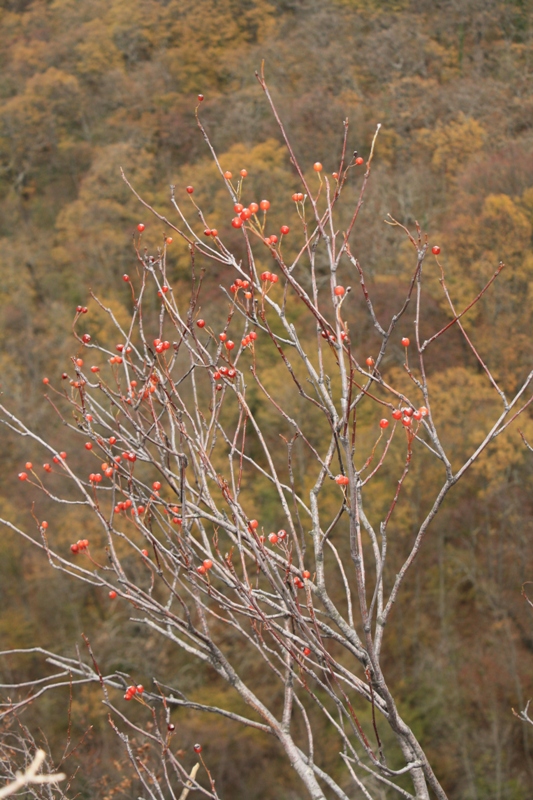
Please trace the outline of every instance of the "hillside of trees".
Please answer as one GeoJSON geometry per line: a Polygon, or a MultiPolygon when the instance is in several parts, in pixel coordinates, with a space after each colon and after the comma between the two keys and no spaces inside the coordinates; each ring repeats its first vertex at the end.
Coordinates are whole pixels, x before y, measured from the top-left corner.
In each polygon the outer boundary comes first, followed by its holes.
{"type": "MultiPolygon", "coordinates": [[[[203,94],[201,117],[225,170],[247,169],[250,191],[276,201],[276,220],[295,222],[296,175],[254,73],[262,66],[297,156],[311,176],[317,160],[328,174],[337,168],[346,117],[350,122],[348,148],[366,157],[378,122],[380,126],[371,181],[351,248],[364,267],[378,315],[389,316],[410,278],[411,254],[398,232],[384,222],[389,213],[411,230],[417,222],[441,248],[449,290],[457,308],[463,308],[504,262],[495,286],[463,320],[498,382],[512,392],[533,368],[533,5],[527,0],[17,0],[0,0],[0,386],[2,400],[81,462],[85,458],[43,396],[43,375],[58,384],[77,348],[70,330],[77,305],[88,306],[86,330],[114,348],[113,332],[89,293],[93,291],[120,321],[129,318],[131,295],[121,276],[135,269],[134,238],[138,221],[146,222],[145,242],[154,249],[168,231],[141,207],[121,178],[121,167],[142,197],[170,218],[170,184],[185,204],[185,186],[194,183],[196,200],[239,253],[240,239],[230,225],[232,210],[195,119],[198,92],[203,94]]],[[[533,616],[520,591],[533,576],[533,455],[521,437],[533,445],[533,416],[530,409],[484,454],[444,504],[397,607],[384,658],[404,715],[422,742],[452,800],[526,800],[533,795],[533,730],[512,714],[533,697],[533,616]]],[[[87,634],[103,668],[135,673],[148,686],[154,666],[202,703],[225,689],[206,669],[196,668],[128,621],[128,610],[53,571],[46,559],[5,527],[0,536],[0,650],[38,646],[72,656],[87,634]]],[[[42,729],[56,758],[82,740],[65,764],[74,773],[72,796],[122,800],[138,798],[138,786],[95,686],[49,693],[29,707],[22,717],[38,741],[42,729]]],[[[202,720],[183,711],[174,742],[188,765],[194,741],[209,741],[209,763],[222,798],[301,800],[305,795],[274,743],[222,720],[202,720]]],[[[458,330],[434,344],[429,366],[436,394],[435,415],[453,420],[443,428],[448,447],[459,464],[493,411],[497,397],[458,330]]],[[[27,492],[16,478],[26,460],[34,457],[29,445],[3,428],[0,515],[28,529],[36,528],[27,492]]],[[[37,495],[34,510],[65,546],[91,532],[96,523],[75,508],[49,506],[37,495]]],[[[415,465],[404,490],[398,537],[409,537],[414,512],[435,492],[436,475],[415,465]]],[[[43,659],[36,654],[11,656],[0,663],[2,683],[39,677],[43,659]]],[[[445,325],[451,317],[434,268],[421,324],[445,325]]],[[[168,251],[175,293],[188,284],[190,264],[186,248],[176,240],[168,251]]],[[[362,362],[375,346],[371,327],[353,317],[353,346],[362,362]]],[[[276,519],[275,498],[259,481],[249,495],[264,520],[276,519]]],[[[221,324],[228,312],[206,289],[202,312],[221,324]]],[[[401,381],[401,348],[383,367],[401,381]]],[[[306,485],[304,457],[295,461],[295,480],[306,485]]],[[[359,278],[346,261],[342,281],[357,286],[359,278]]],[[[276,421],[265,406],[264,421],[277,441],[276,421]]],[[[283,379],[272,360],[271,381],[283,392],[283,379]]],[[[213,288],[231,277],[222,270],[208,279],[213,288]]],[[[324,728],[324,759],[331,754],[324,728]]]]}

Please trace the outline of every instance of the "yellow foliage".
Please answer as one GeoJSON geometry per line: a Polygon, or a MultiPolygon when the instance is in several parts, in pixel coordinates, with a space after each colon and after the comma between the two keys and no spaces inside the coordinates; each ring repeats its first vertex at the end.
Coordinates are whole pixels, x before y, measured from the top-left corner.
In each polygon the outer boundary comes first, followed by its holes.
{"type": "Polygon", "coordinates": [[[424,129],[420,130],[417,137],[420,148],[429,152],[431,160],[431,166],[437,172],[443,172],[451,175],[456,174],[471,157],[482,149],[487,134],[482,125],[475,119],[466,117],[462,112],[457,119],[445,125],[439,121],[434,129],[424,129]]]}

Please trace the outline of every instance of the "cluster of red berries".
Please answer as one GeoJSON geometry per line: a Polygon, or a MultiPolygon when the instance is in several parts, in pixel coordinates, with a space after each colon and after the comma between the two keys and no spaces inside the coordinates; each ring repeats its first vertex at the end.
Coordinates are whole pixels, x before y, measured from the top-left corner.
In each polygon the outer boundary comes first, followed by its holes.
{"type": "Polygon", "coordinates": [[[204,231],[204,235],[207,236],[211,236],[215,238],[218,237],[218,230],[216,229],[212,229],[206,228],[204,231]]]}
{"type": "Polygon", "coordinates": [[[215,380],[219,380],[221,376],[228,377],[229,379],[233,379],[237,376],[237,371],[233,368],[229,368],[224,366],[220,366],[215,372],[213,376],[215,380]]]}
{"type": "Polygon", "coordinates": [[[304,195],[301,193],[294,193],[292,196],[292,200],[295,202],[302,202],[304,198],[304,195]]]}
{"type": "Polygon", "coordinates": [[[252,331],[242,339],[241,343],[244,348],[257,340],[257,333],[254,331],[252,331]]]}
{"type": "Polygon", "coordinates": [[[210,570],[213,566],[213,563],[211,559],[205,559],[202,564],[197,568],[197,572],[200,574],[204,574],[210,570]]]}
{"type": "Polygon", "coordinates": [[[100,483],[103,479],[101,474],[99,473],[91,473],[89,476],[89,481],[92,483],[100,483]]]}
{"type": "Polygon", "coordinates": [[[277,533],[273,532],[268,535],[268,539],[271,544],[276,544],[280,541],[286,540],[287,533],[284,529],[280,529],[277,533]]]}
{"type": "MultiPolygon", "coordinates": [[[[18,474],[18,476],[19,480],[24,481],[28,479],[28,476],[26,472],[22,472],[18,474]]],[[[25,465],[25,469],[28,470],[32,470],[33,466],[32,462],[26,462],[25,465]]]]}
{"type": "Polygon", "coordinates": [[[80,305],[79,304],[76,308],[76,311],[79,315],[80,313],[85,314],[88,312],[88,308],[80,305]]]}
{"type": "MultiPolygon", "coordinates": [[[[228,180],[231,180],[233,176],[230,170],[224,172],[224,178],[228,180]]],[[[248,174],[247,170],[245,169],[241,169],[239,174],[242,178],[246,178],[248,174]]]]}
{"type": "Polygon", "coordinates": [[[249,291],[250,283],[248,280],[243,280],[238,278],[230,287],[230,291],[233,293],[237,293],[240,288],[242,288],[245,290],[244,294],[247,299],[251,299],[252,293],[249,291]]]}
{"type": "Polygon", "coordinates": [[[420,421],[424,417],[428,415],[429,412],[425,405],[416,410],[410,407],[404,407],[399,409],[395,409],[392,413],[393,418],[396,420],[400,420],[405,427],[408,428],[412,425],[412,420],[420,421]]]}
{"type": "MultiPolygon", "coordinates": [[[[335,343],[337,340],[336,334],[322,330],[321,333],[321,337],[333,343],[335,343]]],[[[347,333],[341,330],[341,341],[347,341],[348,337],[347,333]]]]}
{"type": "Polygon", "coordinates": [[[124,699],[128,701],[132,699],[136,694],[142,695],[144,692],[144,687],[141,685],[133,686],[135,685],[130,685],[127,689],[124,695],[124,699]]]}
{"type": "Polygon", "coordinates": [[[121,502],[116,505],[114,509],[114,513],[119,513],[123,511],[127,511],[132,505],[132,503],[131,499],[127,499],[126,501],[121,502]]]}
{"type": "Polygon", "coordinates": [[[278,275],[272,273],[268,271],[264,271],[261,275],[261,280],[265,282],[269,282],[273,284],[277,283],[279,279],[278,275]]]}
{"type": "Polygon", "coordinates": [[[338,485],[342,486],[345,486],[349,484],[349,478],[344,475],[340,474],[335,477],[335,481],[338,485]]]}
{"type": "Polygon", "coordinates": [[[77,554],[87,549],[89,545],[89,541],[86,539],[81,539],[76,543],[72,544],[70,547],[72,553],[77,554]]]}
{"type": "Polygon", "coordinates": [[[153,340],[154,347],[157,353],[161,353],[169,349],[171,345],[169,341],[163,341],[159,338],[157,338],[153,340]]]}

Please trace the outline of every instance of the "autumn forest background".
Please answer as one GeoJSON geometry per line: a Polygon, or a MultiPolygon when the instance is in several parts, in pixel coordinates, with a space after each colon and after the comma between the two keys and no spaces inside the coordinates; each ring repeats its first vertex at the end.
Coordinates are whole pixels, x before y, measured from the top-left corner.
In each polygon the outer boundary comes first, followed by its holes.
{"type": "MultiPolygon", "coordinates": [[[[70,332],[76,304],[91,306],[90,288],[122,319],[128,317],[130,296],[120,277],[135,265],[132,236],[142,216],[148,242],[158,242],[165,228],[147,217],[120,178],[120,166],[145,198],[169,215],[169,183],[180,191],[191,182],[220,230],[229,228],[231,211],[194,118],[197,93],[203,92],[202,117],[225,169],[247,168],[257,197],[269,194],[288,220],[295,213],[290,194],[300,188],[254,73],[264,59],[267,80],[305,170],[319,159],[330,174],[337,165],[345,117],[350,120],[349,148],[367,155],[376,124],[381,122],[371,183],[353,247],[366,270],[379,313],[391,315],[413,263],[404,241],[382,222],[389,212],[409,228],[417,221],[441,247],[451,292],[459,307],[478,292],[502,259],[506,264],[494,293],[485,297],[464,323],[499,381],[512,391],[532,367],[533,238],[533,4],[528,0],[42,0],[0,0],[0,380],[4,401],[68,449],[68,441],[42,391],[43,375],[59,380],[76,348],[70,332]]],[[[522,583],[533,578],[533,457],[514,426],[485,455],[445,503],[395,613],[386,656],[387,671],[403,713],[424,746],[445,788],[454,800],[524,800],[533,797],[533,731],[513,716],[533,695],[533,615],[521,595],[522,583]]],[[[148,685],[154,667],[199,699],[224,690],[217,680],[127,622],[128,612],[92,589],[69,581],[9,530],[0,530],[0,650],[37,645],[71,655],[86,632],[105,667],[134,673],[148,685]]],[[[175,741],[188,762],[193,741],[209,739],[209,762],[223,798],[300,800],[305,795],[273,742],[222,722],[181,714],[175,741]]],[[[70,741],[84,740],[67,763],[75,777],[72,794],[84,798],[137,798],[137,788],[120,743],[109,725],[98,687],[73,692],[70,741]]],[[[440,406],[451,420],[445,433],[459,461],[493,411],[491,389],[457,331],[434,349],[431,364],[440,406]]],[[[28,494],[15,478],[32,449],[3,429],[0,516],[34,529],[28,494]]],[[[24,720],[38,739],[43,731],[58,758],[67,739],[69,692],[46,695],[25,712],[24,720]]],[[[92,519],[53,506],[47,512],[49,524],[65,544],[91,532],[92,519]]],[[[402,519],[408,536],[410,516],[434,489],[431,473],[413,472],[402,519]]],[[[39,676],[42,658],[22,656],[2,661],[3,681],[39,676]]],[[[169,253],[176,288],[187,285],[189,265],[182,248],[169,253]]],[[[425,314],[435,319],[449,320],[436,275],[425,314]]],[[[215,288],[225,275],[210,275],[214,294],[204,296],[204,313],[222,314],[215,288]]],[[[103,341],[113,335],[97,312],[88,315],[89,330],[103,341]]],[[[354,335],[361,356],[369,345],[372,333],[365,322],[354,335]]],[[[518,427],[533,444],[533,418],[529,411],[518,427]]],[[[357,282],[345,264],[346,281],[357,282]]],[[[387,367],[399,369],[392,355],[387,367]]]]}

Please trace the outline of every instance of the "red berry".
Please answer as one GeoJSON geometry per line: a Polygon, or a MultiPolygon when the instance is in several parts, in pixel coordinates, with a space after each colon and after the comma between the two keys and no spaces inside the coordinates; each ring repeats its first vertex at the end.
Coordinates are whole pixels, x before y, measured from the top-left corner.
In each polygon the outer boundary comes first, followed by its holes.
{"type": "Polygon", "coordinates": [[[139,694],[143,694],[145,690],[143,685],[137,685],[136,688],[137,693],[139,694]]]}
{"type": "Polygon", "coordinates": [[[187,185],[186,190],[188,194],[192,194],[194,191],[194,190],[193,186],[188,186],[187,185]]]}
{"type": "Polygon", "coordinates": [[[203,564],[196,568],[198,573],[203,575],[206,571],[206,568],[203,564]]]}
{"type": "Polygon", "coordinates": [[[295,202],[298,202],[299,198],[299,194],[298,193],[294,193],[292,196],[292,200],[295,202]]]}
{"type": "Polygon", "coordinates": [[[372,357],[368,357],[366,360],[366,362],[367,366],[372,367],[374,366],[375,362],[373,358],[372,357]]]}
{"type": "Polygon", "coordinates": [[[304,579],[309,579],[310,577],[310,572],[306,570],[302,573],[304,579]]]}
{"type": "Polygon", "coordinates": [[[319,162],[315,162],[313,166],[313,169],[317,172],[321,172],[323,168],[323,165],[319,162]]]}
{"type": "Polygon", "coordinates": [[[25,472],[21,472],[18,476],[19,480],[23,481],[27,480],[28,477],[26,473],[25,472]]]}
{"type": "Polygon", "coordinates": [[[355,159],[355,163],[356,165],[360,165],[363,164],[364,160],[361,156],[360,156],[355,159]]]}
{"type": "Polygon", "coordinates": [[[257,520],[256,519],[252,519],[249,523],[249,527],[254,530],[258,528],[259,524],[257,520]]]}
{"type": "Polygon", "coordinates": [[[341,286],[336,286],[334,290],[334,294],[339,297],[342,297],[345,293],[345,288],[341,286]]]}
{"type": "Polygon", "coordinates": [[[66,459],[67,457],[67,453],[65,451],[61,451],[59,454],[59,455],[61,458],[62,459],[66,459]]]}
{"type": "Polygon", "coordinates": [[[154,481],[152,485],[152,486],[155,491],[159,491],[161,488],[161,483],[158,481],[154,481]]]}
{"type": "Polygon", "coordinates": [[[209,570],[213,567],[213,563],[211,559],[207,559],[203,561],[203,565],[205,569],[205,570],[209,570]]]}
{"type": "Polygon", "coordinates": [[[234,210],[236,214],[240,214],[243,210],[244,206],[240,203],[236,203],[234,206],[234,210]]]}
{"type": "Polygon", "coordinates": [[[143,223],[139,223],[137,226],[137,228],[139,232],[143,232],[145,229],[145,225],[143,223]]]}
{"type": "Polygon", "coordinates": [[[212,237],[217,238],[218,236],[218,230],[216,229],[212,229],[211,232],[212,237]]]}
{"type": "Polygon", "coordinates": [[[91,341],[91,337],[88,333],[84,333],[81,338],[83,343],[87,344],[88,343],[91,341]]]}
{"type": "Polygon", "coordinates": [[[46,377],[42,379],[44,380],[42,381],[45,385],[49,383],[49,378],[46,377]]]}
{"type": "Polygon", "coordinates": [[[418,421],[422,418],[422,414],[420,410],[415,410],[412,417],[418,421]]]}
{"type": "Polygon", "coordinates": [[[90,450],[92,450],[93,446],[94,445],[90,442],[86,442],[88,443],[85,443],[85,449],[90,450]]]}
{"type": "Polygon", "coordinates": [[[147,549],[144,549],[140,551],[145,558],[148,557],[149,553],[147,549]]]}
{"type": "Polygon", "coordinates": [[[257,334],[255,331],[251,331],[249,335],[250,340],[255,341],[257,338],[257,334]]]}
{"type": "Polygon", "coordinates": [[[198,101],[201,102],[204,100],[204,96],[203,94],[199,94],[198,97],[198,101]]]}
{"type": "Polygon", "coordinates": [[[100,368],[97,366],[91,366],[90,370],[94,373],[100,372],[99,371],[100,368]]]}
{"type": "Polygon", "coordinates": [[[406,427],[407,427],[411,426],[412,422],[410,417],[408,416],[404,416],[402,419],[402,424],[406,427]]]}
{"type": "Polygon", "coordinates": [[[432,248],[432,252],[435,256],[436,255],[440,254],[441,250],[439,246],[435,245],[432,248]]]}
{"type": "Polygon", "coordinates": [[[170,732],[174,732],[175,728],[175,726],[173,723],[169,723],[167,726],[168,731],[170,732]]]}
{"type": "Polygon", "coordinates": [[[228,340],[225,345],[227,350],[231,350],[234,349],[235,345],[234,341],[228,340]]]}
{"type": "Polygon", "coordinates": [[[254,214],[259,210],[259,207],[257,203],[256,202],[252,202],[249,206],[249,210],[254,214]]]}
{"type": "Polygon", "coordinates": [[[41,528],[45,530],[48,529],[48,522],[46,521],[42,521],[41,526],[41,528]]]}
{"type": "Polygon", "coordinates": [[[389,425],[389,421],[386,419],[381,419],[379,425],[380,423],[380,427],[383,429],[387,428],[389,425]]]}
{"type": "Polygon", "coordinates": [[[261,274],[261,280],[265,281],[270,280],[271,276],[271,273],[267,271],[266,271],[261,274]]]}
{"type": "MultiPolygon", "coordinates": [[[[173,240],[173,238],[171,237],[166,237],[166,244],[168,245],[172,244],[173,240]]],[[[167,288],[168,291],[168,287],[164,287],[167,288]]]]}
{"type": "Polygon", "coordinates": [[[232,176],[232,174],[230,171],[226,171],[224,174],[224,178],[228,180],[231,180],[232,176]]]}
{"type": "Polygon", "coordinates": [[[247,208],[243,208],[239,216],[244,221],[248,220],[252,215],[251,209],[247,208]]]}
{"type": "Polygon", "coordinates": [[[401,339],[401,342],[402,346],[407,347],[410,345],[410,341],[409,338],[405,337],[401,339]]]}
{"type": "Polygon", "coordinates": [[[278,237],[275,235],[271,235],[269,238],[269,239],[272,244],[276,244],[278,240],[278,237]]]}
{"type": "Polygon", "coordinates": [[[304,646],[303,651],[304,656],[309,656],[311,653],[311,651],[309,647],[305,647],[304,646]]]}
{"type": "Polygon", "coordinates": [[[72,544],[70,547],[71,551],[73,554],[77,554],[79,552],[79,548],[78,544],[72,544]]]}
{"type": "Polygon", "coordinates": [[[242,169],[240,172],[240,176],[243,178],[247,177],[248,174],[246,169],[242,169]]]}
{"type": "Polygon", "coordinates": [[[117,595],[117,592],[113,590],[111,590],[108,595],[111,600],[116,599],[117,595]]]}
{"type": "Polygon", "coordinates": [[[289,228],[287,225],[283,225],[282,227],[281,225],[280,231],[282,235],[286,235],[288,234],[290,229],[289,228]]]}
{"type": "Polygon", "coordinates": [[[397,420],[401,419],[402,415],[402,411],[399,409],[395,409],[394,411],[393,409],[392,415],[395,420],[397,420]]]}
{"type": "Polygon", "coordinates": [[[429,411],[428,410],[425,406],[421,406],[419,410],[420,412],[423,417],[428,415],[429,411]]]}
{"type": "Polygon", "coordinates": [[[197,743],[198,744],[195,744],[193,748],[195,753],[201,753],[203,748],[202,745],[197,743]]]}
{"type": "Polygon", "coordinates": [[[349,478],[346,476],[340,474],[335,477],[335,482],[339,485],[344,486],[349,484],[349,478]]]}
{"type": "Polygon", "coordinates": [[[265,200],[261,200],[259,204],[261,210],[266,211],[270,208],[270,201],[263,199],[265,200]]]}
{"type": "Polygon", "coordinates": [[[211,236],[212,231],[210,230],[212,229],[205,229],[204,231],[204,235],[207,236],[211,236]]]}
{"type": "Polygon", "coordinates": [[[43,463],[43,469],[48,472],[51,472],[52,470],[52,468],[50,464],[49,463],[45,463],[44,465],[43,463]]]}
{"type": "Polygon", "coordinates": [[[238,229],[238,228],[242,227],[243,223],[243,220],[239,217],[234,217],[231,222],[231,223],[233,227],[238,229]]]}

